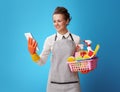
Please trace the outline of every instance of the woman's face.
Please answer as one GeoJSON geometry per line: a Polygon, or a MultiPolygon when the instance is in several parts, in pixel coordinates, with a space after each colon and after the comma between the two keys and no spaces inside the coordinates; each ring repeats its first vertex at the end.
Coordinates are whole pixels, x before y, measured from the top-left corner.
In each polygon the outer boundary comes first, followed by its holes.
{"type": "Polygon", "coordinates": [[[68,23],[68,20],[65,20],[64,15],[62,14],[54,14],[53,17],[53,22],[54,26],[58,32],[62,32],[67,29],[66,28],[66,27],[68,23]]]}

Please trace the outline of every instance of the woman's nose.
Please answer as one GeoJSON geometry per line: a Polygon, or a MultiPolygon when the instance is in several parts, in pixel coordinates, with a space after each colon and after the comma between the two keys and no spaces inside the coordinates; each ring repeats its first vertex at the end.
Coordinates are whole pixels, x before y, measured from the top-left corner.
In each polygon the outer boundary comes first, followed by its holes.
{"type": "Polygon", "coordinates": [[[53,24],[56,26],[59,24],[56,22],[53,24]]]}

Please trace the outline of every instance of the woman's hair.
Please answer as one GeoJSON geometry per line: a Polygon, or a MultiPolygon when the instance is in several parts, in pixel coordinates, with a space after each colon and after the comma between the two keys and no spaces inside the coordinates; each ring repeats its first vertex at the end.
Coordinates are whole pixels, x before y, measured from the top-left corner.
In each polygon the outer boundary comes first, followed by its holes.
{"type": "Polygon", "coordinates": [[[67,9],[64,7],[57,7],[54,12],[53,15],[56,14],[63,14],[65,19],[65,20],[69,20],[70,23],[71,18],[69,13],[67,9]]]}

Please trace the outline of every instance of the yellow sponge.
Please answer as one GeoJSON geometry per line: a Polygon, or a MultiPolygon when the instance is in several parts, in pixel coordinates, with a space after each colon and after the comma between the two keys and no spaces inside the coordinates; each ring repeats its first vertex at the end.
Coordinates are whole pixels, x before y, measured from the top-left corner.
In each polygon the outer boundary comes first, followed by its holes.
{"type": "Polygon", "coordinates": [[[67,58],[67,61],[70,62],[74,62],[75,60],[76,59],[72,56],[71,56],[67,58]]]}

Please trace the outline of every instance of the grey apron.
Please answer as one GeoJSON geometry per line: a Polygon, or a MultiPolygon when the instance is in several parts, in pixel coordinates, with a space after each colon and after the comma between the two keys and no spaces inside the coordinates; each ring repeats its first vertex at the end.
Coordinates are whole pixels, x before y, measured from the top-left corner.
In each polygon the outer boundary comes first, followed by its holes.
{"type": "MultiPolygon", "coordinates": [[[[67,62],[67,58],[73,54],[75,50],[75,45],[74,41],[66,39],[61,39],[63,40],[55,41],[54,43],[52,53],[51,66],[49,74],[47,89],[47,92],[80,92],[80,86],[79,82],[78,73],[75,73],[71,72],[68,66],[67,62]]],[[[71,35],[70,35],[72,39],[73,39],[71,35]]]]}

